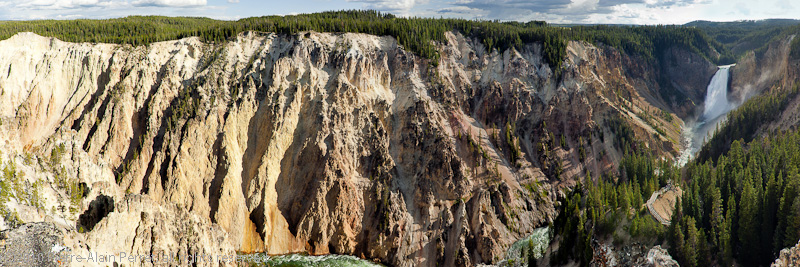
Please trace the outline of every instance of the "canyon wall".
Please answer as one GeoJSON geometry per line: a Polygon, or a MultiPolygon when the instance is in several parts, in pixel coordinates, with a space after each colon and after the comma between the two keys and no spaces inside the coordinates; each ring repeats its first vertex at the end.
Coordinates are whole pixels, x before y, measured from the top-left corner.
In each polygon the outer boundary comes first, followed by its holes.
{"type": "Polygon", "coordinates": [[[731,81],[729,86],[731,101],[741,104],[749,98],[768,90],[773,87],[789,87],[793,86],[794,78],[798,77],[796,67],[798,63],[790,58],[791,47],[790,45],[795,37],[792,35],[773,41],[759,51],[751,51],[744,55],[731,70],[731,81]]]}

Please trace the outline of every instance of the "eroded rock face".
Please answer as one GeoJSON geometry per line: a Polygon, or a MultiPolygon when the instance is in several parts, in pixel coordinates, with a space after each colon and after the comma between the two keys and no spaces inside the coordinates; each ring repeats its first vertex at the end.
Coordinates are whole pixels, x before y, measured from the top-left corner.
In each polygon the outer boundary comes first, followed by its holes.
{"type": "Polygon", "coordinates": [[[791,49],[790,45],[795,36],[791,35],[772,42],[767,45],[764,51],[758,53],[754,52],[749,52],[738,61],[736,66],[731,68],[731,74],[730,90],[731,102],[735,101],[741,104],[748,99],[775,86],[792,87],[797,75],[796,68],[797,64],[796,60],[791,60],[789,56],[791,49]]]}
{"type": "Polygon", "coordinates": [[[400,48],[393,38],[354,34],[309,33],[292,36],[247,32],[228,43],[208,44],[192,38],[137,47],[100,44],[72,44],[30,34],[18,34],[0,45],[0,150],[26,168],[26,180],[51,183],[45,207],[23,214],[23,221],[54,221],[68,232],[77,253],[124,251],[128,253],[176,252],[203,253],[265,252],[275,254],[296,252],[349,254],[399,266],[472,265],[497,261],[512,243],[554,219],[561,188],[572,186],[588,172],[595,174],[612,171],[621,156],[620,138],[607,121],[616,116],[627,122],[636,138],[667,157],[678,150],[681,119],[670,122],[659,116],[644,116],[669,107],[659,95],[654,68],[610,48],[598,48],[586,43],[570,42],[564,69],[555,74],[542,60],[540,44],[532,44],[522,49],[488,53],[480,43],[448,32],[438,67],[400,48]],[[53,184],[56,170],[87,185],[75,212],[49,212],[69,197],[53,184]],[[23,163],[22,154],[46,160],[56,146],[65,146],[63,160],[53,166],[23,163]],[[75,226],[82,215],[92,227],[83,233],[75,226]]]}
{"type": "Polygon", "coordinates": [[[715,65],[700,55],[678,48],[674,47],[669,49],[662,55],[660,67],[662,71],[659,79],[661,86],[666,87],[658,92],[668,103],[672,105],[674,111],[681,117],[685,117],[692,116],[696,106],[702,107],[705,100],[707,87],[717,69],[715,65]]]}

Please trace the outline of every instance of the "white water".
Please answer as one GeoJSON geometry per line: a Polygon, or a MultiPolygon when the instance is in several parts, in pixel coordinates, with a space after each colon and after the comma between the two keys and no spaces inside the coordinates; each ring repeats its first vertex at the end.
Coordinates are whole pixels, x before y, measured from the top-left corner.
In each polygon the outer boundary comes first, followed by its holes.
{"type": "Polygon", "coordinates": [[[704,104],[704,108],[703,112],[695,122],[687,122],[682,130],[682,136],[684,144],[684,148],[677,162],[679,166],[685,165],[688,161],[692,159],[719,124],[726,119],[725,115],[737,106],[736,103],[730,102],[727,97],[729,74],[730,67],[735,65],[720,66],[718,70],[713,77],[707,88],[706,98],[704,104]]]}
{"type": "Polygon", "coordinates": [[[278,256],[270,256],[263,254],[252,254],[248,255],[245,255],[241,258],[245,258],[245,262],[250,264],[250,266],[267,266],[271,267],[275,266],[290,267],[374,267],[378,267],[383,266],[378,264],[352,256],[344,255],[336,255],[312,256],[297,254],[293,254],[278,256]]]}
{"type": "Polygon", "coordinates": [[[729,101],[727,97],[730,64],[727,66],[720,66],[719,69],[713,77],[707,88],[706,98],[704,104],[704,111],[700,121],[709,121],[717,118],[727,113],[735,107],[734,104],[729,101]]]}
{"type": "Polygon", "coordinates": [[[513,244],[509,248],[506,252],[503,260],[498,263],[498,266],[526,266],[527,262],[527,255],[528,251],[532,251],[535,259],[540,259],[544,254],[551,241],[550,231],[549,227],[542,227],[534,230],[532,234],[525,238],[519,240],[513,244]]]}

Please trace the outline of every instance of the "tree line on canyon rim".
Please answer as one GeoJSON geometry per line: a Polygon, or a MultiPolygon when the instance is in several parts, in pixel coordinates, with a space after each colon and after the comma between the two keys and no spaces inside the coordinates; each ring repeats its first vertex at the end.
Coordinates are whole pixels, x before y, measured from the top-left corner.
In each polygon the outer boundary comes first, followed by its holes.
{"type": "MultiPolygon", "coordinates": [[[[553,264],[563,263],[572,258],[587,265],[592,256],[591,238],[611,238],[616,245],[634,241],[655,245],[667,242],[671,254],[684,266],[705,266],[715,264],[729,264],[734,260],[748,266],[762,265],[774,259],[778,250],[795,243],[800,237],[800,151],[800,130],[777,131],[763,137],[754,137],[758,127],[776,116],[798,92],[796,87],[790,90],[775,90],[752,99],[730,114],[730,118],[703,149],[700,156],[681,170],[668,161],[663,161],[637,141],[630,126],[620,117],[605,121],[625,155],[619,164],[619,175],[589,174],[562,200],[561,210],[553,225],[562,247],[551,259],[553,264]],[[683,201],[677,208],[670,227],[664,227],[650,216],[643,204],[652,193],[669,183],[680,185],[684,190],[683,201]]],[[[766,45],[762,26],[736,30],[699,23],[693,26],[554,26],[538,21],[524,23],[454,19],[402,18],[375,11],[338,11],[312,14],[248,18],[236,21],[220,21],[204,18],[142,17],[138,16],[104,20],[56,20],[0,22],[0,38],[5,39],[19,32],[29,31],[71,42],[96,42],[141,45],[198,35],[207,42],[226,42],[245,30],[293,34],[311,30],[321,32],[351,32],[393,36],[401,45],[435,65],[439,57],[435,42],[445,43],[445,32],[454,30],[481,42],[490,51],[503,51],[535,42],[543,44],[544,60],[558,72],[566,55],[566,41],[577,40],[611,46],[650,62],[657,61],[665,49],[678,46],[694,52],[718,64],[732,63],[742,53],[736,44],[741,40],[760,40],[748,46],[761,51],[766,45]]],[[[797,32],[800,27],[787,25],[768,30],[773,38],[797,32]]],[[[794,58],[800,57],[800,38],[796,38],[791,53],[794,58]]],[[[0,189],[14,188],[13,179],[0,179],[0,189]]],[[[5,177],[14,177],[13,167],[6,167],[5,177]]],[[[65,181],[64,187],[78,187],[65,181]]],[[[193,96],[185,95],[180,98],[187,101],[193,96]]],[[[0,202],[8,196],[0,194],[0,202]]]]}
{"type": "Polygon", "coordinates": [[[435,64],[439,56],[433,41],[445,43],[445,32],[454,30],[481,41],[488,51],[496,50],[500,51],[534,42],[542,42],[545,60],[555,69],[559,68],[566,54],[566,40],[579,40],[608,45],[651,60],[655,59],[661,50],[674,46],[680,46],[700,54],[716,62],[720,57],[714,55],[714,51],[722,51],[726,48],[710,38],[699,29],[679,26],[582,26],[562,27],[549,25],[542,21],[533,21],[525,23],[459,19],[405,18],[370,10],[350,10],[283,16],[252,17],[234,21],[222,21],[205,18],[148,16],[134,16],[114,19],[96,20],[49,20],[0,22],[0,39],[5,39],[19,32],[31,31],[44,36],[52,36],[68,42],[95,42],[139,45],[194,36],[198,36],[209,42],[222,42],[230,39],[240,32],[249,30],[285,34],[295,34],[303,31],[332,32],[352,32],[394,37],[406,48],[435,64]]]}

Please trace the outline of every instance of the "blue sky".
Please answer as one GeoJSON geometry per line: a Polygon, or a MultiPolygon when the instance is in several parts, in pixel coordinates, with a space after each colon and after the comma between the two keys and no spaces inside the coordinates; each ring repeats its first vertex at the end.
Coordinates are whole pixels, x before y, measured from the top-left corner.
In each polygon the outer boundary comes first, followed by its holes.
{"type": "Polygon", "coordinates": [[[199,16],[230,20],[253,16],[280,15],[347,9],[376,9],[404,16],[451,17],[526,21],[533,20],[545,20],[552,23],[613,23],[636,24],[680,24],[699,19],[705,20],[724,21],[776,18],[791,18],[800,19],[800,1],[796,0],[269,0],[265,1],[247,0],[0,0],[0,20],[96,18],[108,18],[139,15],[199,16]]]}

